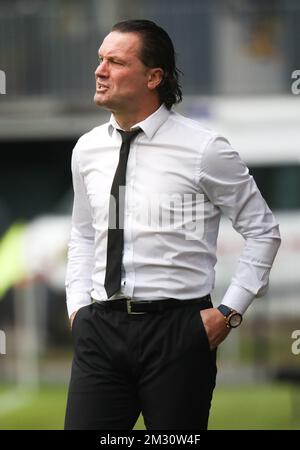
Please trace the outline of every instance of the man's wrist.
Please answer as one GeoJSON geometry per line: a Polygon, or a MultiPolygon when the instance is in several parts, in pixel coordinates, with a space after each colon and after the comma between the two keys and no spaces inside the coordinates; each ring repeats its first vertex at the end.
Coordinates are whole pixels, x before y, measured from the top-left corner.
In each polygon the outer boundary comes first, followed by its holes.
{"type": "Polygon", "coordinates": [[[77,313],[77,309],[76,311],[73,311],[70,316],[71,317],[69,317],[71,328],[76,314],[77,313]]]}
{"type": "Polygon", "coordinates": [[[235,310],[223,304],[221,304],[217,308],[222,315],[223,315],[226,325],[227,328],[236,328],[241,325],[243,318],[241,314],[235,310]]]}

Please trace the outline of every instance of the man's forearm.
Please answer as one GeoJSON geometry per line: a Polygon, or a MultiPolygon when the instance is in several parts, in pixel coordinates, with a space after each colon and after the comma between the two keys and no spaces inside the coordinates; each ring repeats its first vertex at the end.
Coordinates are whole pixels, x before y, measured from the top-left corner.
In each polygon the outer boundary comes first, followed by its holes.
{"type": "Polygon", "coordinates": [[[231,308],[236,310],[242,314],[244,313],[255,297],[261,296],[265,294],[268,287],[269,277],[273,262],[278,251],[281,242],[279,229],[276,225],[271,231],[256,238],[251,238],[247,239],[238,263],[237,269],[232,279],[231,283],[222,300],[223,303],[231,308]]]}
{"type": "Polygon", "coordinates": [[[76,311],[81,307],[89,304],[91,300],[92,280],[92,275],[94,263],[94,237],[84,237],[79,235],[78,231],[73,228],[72,231],[68,254],[68,260],[66,276],[66,292],[68,313],[70,317],[74,311],[76,311]]]}

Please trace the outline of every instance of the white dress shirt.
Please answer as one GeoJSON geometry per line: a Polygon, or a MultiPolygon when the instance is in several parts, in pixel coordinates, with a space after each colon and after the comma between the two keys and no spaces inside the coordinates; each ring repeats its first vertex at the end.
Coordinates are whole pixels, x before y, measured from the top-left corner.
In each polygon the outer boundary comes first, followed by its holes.
{"type": "MultiPolygon", "coordinates": [[[[174,298],[185,300],[204,296],[213,290],[215,278],[216,248],[220,217],[222,213],[230,219],[235,230],[244,237],[245,243],[236,271],[221,302],[243,314],[254,298],[263,295],[268,287],[269,273],[280,243],[279,227],[274,217],[260,193],[246,166],[225,138],[195,122],[169,110],[163,105],[155,112],[137,125],[143,130],[131,144],[127,167],[122,276],[120,295],[138,300],[174,298]]],[[[118,162],[121,139],[115,119],[112,115],[109,122],[93,129],[78,140],[72,155],[72,167],[74,194],[71,237],[69,247],[66,283],[68,315],[89,303],[91,299],[106,300],[107,296],[104,286],[107,244],[108,210],[111,185],[118,162]]]]}

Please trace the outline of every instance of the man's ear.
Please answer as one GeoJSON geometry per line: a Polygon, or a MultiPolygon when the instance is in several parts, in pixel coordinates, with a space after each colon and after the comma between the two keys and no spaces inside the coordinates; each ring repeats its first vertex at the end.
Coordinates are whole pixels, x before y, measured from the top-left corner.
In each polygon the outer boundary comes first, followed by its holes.
{"type": "Polygon", "coordinates": [[[156,89],[158,85],[162,82],[164,75],[164,71],[160,68],[151,68],[149,72],[148,79],[148,87],[151,91],[152,90],[156,89]]]}

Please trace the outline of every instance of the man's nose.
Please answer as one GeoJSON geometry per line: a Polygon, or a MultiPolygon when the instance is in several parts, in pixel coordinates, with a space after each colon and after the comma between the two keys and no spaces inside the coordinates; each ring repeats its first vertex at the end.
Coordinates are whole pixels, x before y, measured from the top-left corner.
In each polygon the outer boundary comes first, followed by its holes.
{"type": "Polygon", "coordinates": [[[101,61],[97,67],[95,71],[95,75],[98,76],[107,76],[108,74],[108,67],[106,62],[105,61],[101,61]]]}

